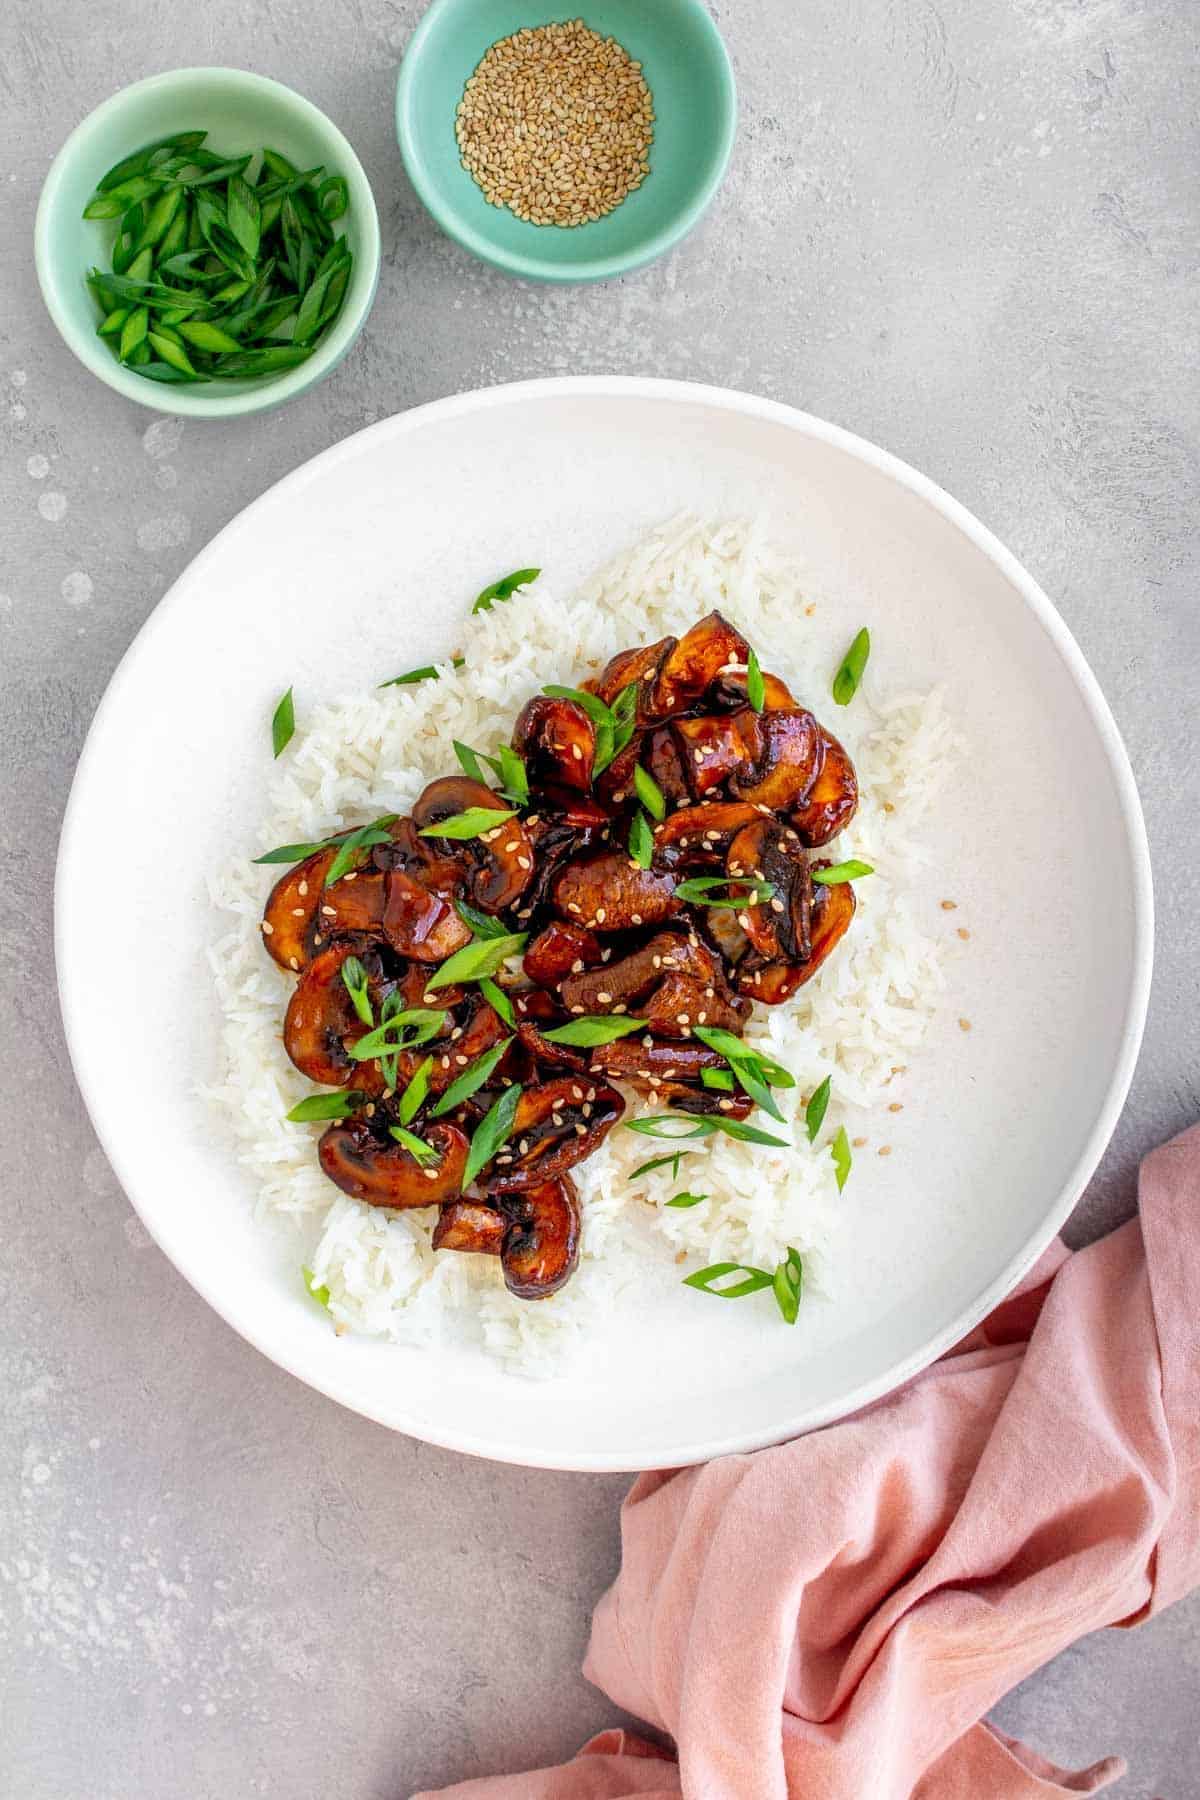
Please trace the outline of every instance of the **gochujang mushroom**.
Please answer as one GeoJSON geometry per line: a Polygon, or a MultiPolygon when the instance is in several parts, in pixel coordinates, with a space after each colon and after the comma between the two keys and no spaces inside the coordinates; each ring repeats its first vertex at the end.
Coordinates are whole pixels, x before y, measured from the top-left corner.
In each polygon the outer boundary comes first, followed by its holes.
{"type": "Polygon", "coordinates": [[[810,858],[851,820],[858,802],[856,774],[847,752],[777,676],[753,663],[746,638],[717,611],[683,634],[621,652],[579,688],[633,724],[609,766],[596,772],[600,708],[565,696],[537,695],[521,710],[510,739],[526,783],[506,772],[506,793],[529,790],[522,804],[463,774],[431,781],[406,817],[394,819],[329,887],[335,844],[297,863],[270,890],[262,939],[276,963],[298,977],[283,1032],[296,1067],[358,1108],[323,1131],[318,1158],[329,1179],[360,1200],[383,1208],[439,1208],[432,1247],[494,1257],[512,1294],[532,1300],[561,1288],[578,1261],[580,1203],[571,1176],[623,1116],[626,1089],[671,1112],[740,1121],[755,1107],[729,1060],[695,1035],[710,1027],[740,1037],[754,1001],[782,1003],[817,972],[849,927],[856,907],[852,884],[812,880],[826,866],[810,858]],[[478,1162],[479,1131],[493,1131],[485,1161],[478,1162]],[[373,1055],[354,1054],[369,1030],[373,1055]],[[438,985],[452,956],[454,981],[438,985]]]}

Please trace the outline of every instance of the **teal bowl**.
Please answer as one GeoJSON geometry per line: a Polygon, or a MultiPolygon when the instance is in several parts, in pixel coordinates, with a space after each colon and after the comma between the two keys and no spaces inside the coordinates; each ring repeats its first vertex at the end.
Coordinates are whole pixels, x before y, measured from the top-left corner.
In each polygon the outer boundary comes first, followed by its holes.
{"type": "Polygon", "coordinates": [[[409,179],[437,223],[452,238],[484,260],[522,278],[574,283],[611,278],[645,264],[675,245],[700,219],[724,176],[736,129],[736,90],[728,54],[718,30],[700,0],[594,0],[580,13],[527,0],[433,0],[409,42],[400,68],[396,103],[398,140],[409,179]],[[532,225],[489,203],[462,165],[454,130],[456,109],[466,82],[491,44],[522,28],[567,21],[579,15],[588,27],[616,39],[640,62],[653,99],[656,118],[648,178],[612,212],[599,220],[573,227],[532,225]]]}
{"type": "Polygon", "coordinates": [[[72,132],[52,165],[42,189],[35,226],[35,263],[45,303],[65,342],[83,364],[108,385],[140,405],[182,416],[222,418],[266,410],[311,389],[340,363],[356,339],[374,300],[380,268],[380,234],[375,202],[365,172],[346,138],[318,108],[289,88],[257,74],[229,68],[192,68],[156,75],[124,89],[98,107],[72,132]],[[117,222],[84,220],[81,213],[108,167],[149,142],[192,126],[207,129],[212,146],[235,153],[271,146],[303,169],[321,164],[347,179],[350,206],[339,223],[353,250],[354,265],[340,313],[308,361],[273,377],[196,385],[160,385],[119,364],[96,331],[100,315],[84,278],[91,265],[108,266],[117,222]]]}

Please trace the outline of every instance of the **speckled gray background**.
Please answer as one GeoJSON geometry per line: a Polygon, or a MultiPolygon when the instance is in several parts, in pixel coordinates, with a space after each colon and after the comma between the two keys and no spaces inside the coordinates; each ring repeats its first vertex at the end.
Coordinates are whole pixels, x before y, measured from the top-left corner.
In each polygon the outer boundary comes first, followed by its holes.
{"type": "MultiPolygon", "coordinates": [[[[990,524],[1055,596],[1111,699],[1141,783],[1157,865],[1158,968],[1144,1053],[1122,1125],[1071,1231],[1081,1241],[1130,1211],[1139,1155],[1200,1113],[1200,894],[1197,289],[1198,20],[1193,0],[740,0],[719,10],[740,80],[743,122],[728,183],[702,229],[667,261],[617,284],[571,292],[521,286],[478,265],[435,232],[403,179],[390,128],[394,66],[421,7],[412,0],[209,0],[203,5],[27,0],[0,18],[0,971],[0,1149],[5,1215],[1,1254],[0,1791],[27,1800],[402,1798],[415,1786],[563,1757],[615,1712],[577,1673],[591,1605],[615,1569],[621,1477],[553,1476],[476,1463],[391,1436],[304,1389],[232,1335],[149,1243],[96,1146],[71,1077],[54,1002],[50,893],[58,824],[85,729],[117,659],[172,578],[233,513],[305,458],[377,417],[451,391],[546,372],[649,372],[723,383],[787,399],[871,437],[933,475],[990,524]],[[386,266],[367,333],[335,380],[277,414],[219,427],[163,425],[90,380],[67,354],[42,310],[30,264],[33,212],[46,164],[75,121],[125,80],[175,65],[224,60],[276,75],[327,108],[361,152],[381,206],[386,266]]],[[[1186,1800],[1199,1792],[1200,1598],[1135,1632],[1085,1642],[1005,1700],[999,1720],[1067,1762],[1117,1750],[1131,1761],[1121,1800],[1186,1800]]]]}

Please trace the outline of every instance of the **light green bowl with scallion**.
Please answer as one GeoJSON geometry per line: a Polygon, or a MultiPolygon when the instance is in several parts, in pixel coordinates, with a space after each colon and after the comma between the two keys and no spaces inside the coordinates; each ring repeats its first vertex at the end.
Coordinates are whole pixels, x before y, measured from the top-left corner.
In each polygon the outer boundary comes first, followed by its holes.
{"type": "Polygon", "coordinates": [[[192,417],[230,417],[272,408],[310,389],[336,368],[356,340],[373,303],[380,269],[380,233],[374,198],[363,167],[345,136],[316,106],[284,85],[249,71],[224,68],[191,68],[155,75],[118,92],[83,120],[64,144],[45,179],[35,225],[35,264],[46,305],[66,344],[90,371],[129,399],[156,410],[192,417]],[[106,169],[145,144],[192,127],[206,129],[211,147],[232,154],[271,147],[301,169],[321,165],[346,180],[350,204],[335,229],[346,234],[354,262],[340,311],[305,363],[273,375],[192,385],[159,385],[120,363],[96,330],[101,316],[85,277],[93,265],[109,270],[116,222],[81,217],[106,169]]]}

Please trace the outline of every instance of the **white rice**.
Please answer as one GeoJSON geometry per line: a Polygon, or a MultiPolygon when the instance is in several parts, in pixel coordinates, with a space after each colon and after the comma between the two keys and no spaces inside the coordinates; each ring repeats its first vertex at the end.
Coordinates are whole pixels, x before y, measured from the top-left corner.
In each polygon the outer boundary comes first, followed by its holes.
{"type": "MultiPolygon", "coordinates": [[[[876,1108],[896,1093],[887,1086],[919,1046],[944,985],[941,948],[915,922],[911,897],[922,862],[919,825],[953,758],[957,740],[938,692],[879,700],[870,677],[856,703],[842,711],[828,702],[828,649],[814,653],[805,605],[819,596],[802,565],[766,539],[761,522],[710,524],[682,515],[608,566],[572,598],[555,595],[545,579],[469,623],[463,669],[442,665],[438,681],[353,695],[318,708],[275,775],[258,848],[313,839],[411,805],[428,779],[455,770],[451,738],[494,752],[526,699],[551,680],[575,686],[621,648],[684,630],[715,606],[740,626],[764,658],[841,736],[858,769],[862,804],[835,855],[863,857],[877,872],[858,886],[859,909],[851,930],[816,978],[783,1007],[756,1006],[745,1035],[794,1072],[797,1086],[777,1094],[795,1147],[780,1151],[715,1136],[693,1144],[676,1180],[668,1167],[630,1183],[631,1170],[671,1146],[619,1127],[575,1173],[585,1215],[580,1268],[558,1296],[531,1304],[508,1295],[496,1259],[431,1251],[434,1209],[390,1215],[342,1195],[319,1171],[314,1148],[322,1127],[289,1125],[283,1115],[311,1089],[283,1052],[280,1024],[294,981],[269,962],[258,924],[274,872],[239,857],[212,887],[230,925],[209,954],[224,1015],[224,1079],[208,1091],[221,1108],[260,1208],[296,1219],[296,1255],[330,1291],[329,1309],[338,1325],[409,1344],[468,1339],[530,1376],[554,1373],[595,1307],[606,1307],[634,1274],[643,1282],[651,1249],[668,1272],[681,1251],[692,1267],[726,1258],[771,1267],[791,1244],[805,1257],[806,1293],[837,1288],[837,1234],[854,1209],[838,1197],[828,1143],[847,1108],[876,1108]],[[826,1127],[813,1147],[803,1131],[803,1102],[827,1074],[833,1082],[826,1127]],[[709,1197],[692,1209],[667,1209],[664,1202],[683,1187],[709,1197]]],[[[632,1096],[628,1118],[652,1109],[632,1096]]]]}

